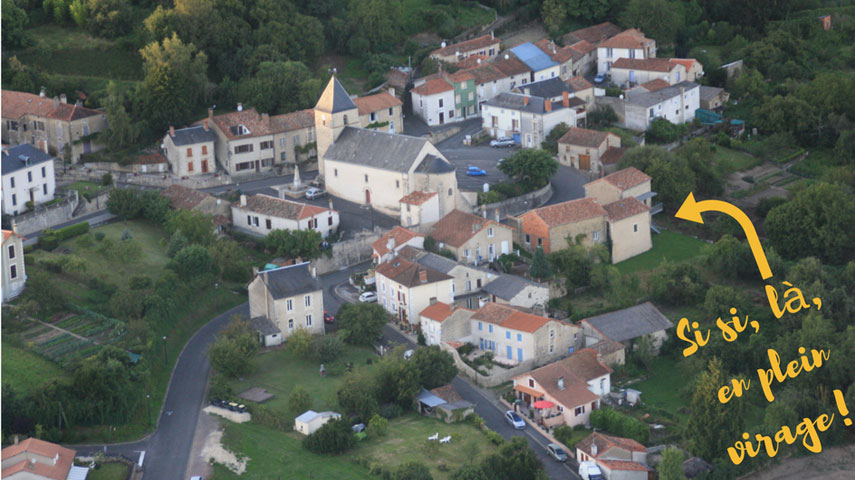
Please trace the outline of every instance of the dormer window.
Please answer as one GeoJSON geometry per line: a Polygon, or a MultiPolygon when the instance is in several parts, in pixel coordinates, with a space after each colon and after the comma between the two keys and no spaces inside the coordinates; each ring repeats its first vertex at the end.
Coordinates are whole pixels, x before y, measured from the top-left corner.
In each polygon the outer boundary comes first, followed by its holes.
{"type": "Polygon", "coordinates": [[[238,124],[238,125],[230,127],[230,131],[231,131],[233,135],[239,136],[248,135],[251,133],[249,129],[244,125],[242,124],[238,124]]]}

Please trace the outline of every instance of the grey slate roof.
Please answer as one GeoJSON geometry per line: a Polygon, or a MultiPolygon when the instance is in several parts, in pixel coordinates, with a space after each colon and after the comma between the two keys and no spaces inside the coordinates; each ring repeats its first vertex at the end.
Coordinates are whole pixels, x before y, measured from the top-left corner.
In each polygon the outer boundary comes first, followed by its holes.
{"type": "Polygon", "coordinates": [[[454,268],[461,265],[467,268],[488,272],[489,270],[482,267],[471,265],[463,265],[449,258],[408,245],[397,252],[400,256],[423,266],[449,275],[454,268]]]}
{"type": "Polygon", "coordinates": [[[498,278],[490,282],[483,286],[483,290],[497,297],[508,301],[518,294],[528,286],[545,287],[534,282],[515,275],[501,274],[498,278]]]}
{"type": "Polygon", "coordinates": [[[706,86],[700,86],[700,91],[699,95],[701,100],[710,100],[720,94],[724,90],[721,88],[706,86]]]}
{"type": "Polygon", "coordinates": [[[328,113],[335,113],[352,109],[357,109],[357,107],[347,92],[335,76],[333,76],[323,92],[315,108],[328,113]]]}
{"type": "Polygon", "coordinates": [[[352,127],[345,127],[338,138],[325,154],[324,159],[328,161],[337,161],[362,165],[370,167],[406,173],[418,159],[420,151],[428,141],[426,139],[404,135],[381,132],[352,127]]]}
{"type": "Polygon", "coordinates": [[[175,130],[175,136],[171,136],[172,142],[177,146],[191,145],[216,141],[216,134],[209,128],[207,131],[202,125],[175,130]]]}
{"type": "Polygon", "coordinates": [[[30,166],[53,160],[53,157],[27,143],[7,148],[2,154],[2,174],[5,175],[30,166]]]}
{"type": "Polygon", "coordinates": [[[276,327],[274,323],[265,316],[259,316],[251,319],[252,327],[261,334],[265,336],[269,335],[278,334],[282,332],[276,327]]]}
{"type": "Polygon", "coordinates": [[[428,154],[415,170],[415,172],[422,173],[434,173],[436,174],[447,173],[455,171],[455,167],[446,160],[437,156],[428,154]]]}
{"type": "Polygon", "coordinates": [[[312,277],[309,267],[309,261],[305,263],[259,272],[259,275],[265,283],[274,299],[279,299],[291,297],[299,294],[312,292],[323,289],[317,278],[312,277]]]}
{"type": "Polygon", "coordinates": [[[561,97],[564,92],[573,92],[573,89],[558,77],[554,77],[549,79],[536,82],[525,85],[517,86],[514,91],[521,93],[543,98],[548,98],[561,97]]]}
{"type": "Polygon", "coordinates": [[[430,407],[434,407],[448,403],[443,399],[429,391],[423,388],[421,392],[416,397],[418,401],[430,407]]]}
{"type": "MultiPolygon", "coordinates": [[[[541,114],[545,113],[545,99],[537,96],[528,96],[520,94],[507,92],[503,92],[492,99],[485,102],[485,105],[515,110],[530,113],[541,114]],[[529,98],[527,106],[525,104],[525,98],[529,98]]],[[[565,108],[562,103],[557,101],[552,103],[552,111],[554,111],[565,108]]]]}
{"type": "Polygon", "coordinates": [[[622,342],[673,327],[673,323],[667,318],[650,302],[645,303],[624,309],[600,315],[582,320],[593,327],[610,340],[622,342]]]}
{"type": "Polygon", "coordinates": [[[628,97],[628,103],[634,105],[645,107],[651,107],[676,96],[680,95],[680,89],[684,87],[686,92],[699,87],[699,85],[692,82],[684,81],[679,83],[653,92],[643,91],[645,89],[636,89],[640,91],[631,91],[627,93],[628,97]]]}

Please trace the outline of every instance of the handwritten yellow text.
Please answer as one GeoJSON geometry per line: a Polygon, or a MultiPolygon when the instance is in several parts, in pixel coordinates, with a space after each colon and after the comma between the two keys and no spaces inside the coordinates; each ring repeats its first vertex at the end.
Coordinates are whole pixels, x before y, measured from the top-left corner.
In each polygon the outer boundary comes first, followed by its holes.
{"type": "MultiPolygon", "coordinates": [[[[784,292],[784,298],[783,309],[778,303],[778,291],[771,285],[766,285],[767,298],[772,311],[775,317],[780,319],[786,311],[792,314],[796,313],[803,309],[810,308],[810,304],[807,303],[800,289],[785,281],[783,285],[791,287],[784,292]]],[[[812,299],[813,304],[820,310],[822,306],[822,301],[818,296],[812,299]]]]}
{"type": "Polygon", "coordinates": [[[744,441],[736,441],[733,446],[727,448],[727,452],[732,462],[736,465],[742,463],[746,454],[750,457],[754,457],[764,449],[769,457],[777,456],[778,448],[782,442],[791,445],[800,437],[805,448],[814,453],[821,453],[822,445],[818,433],[826,431],[833,421],[834,415],[821,414],[816,420],[805,418],[795,427],[795,433],[786,425],[781,427],[772,437],[760,434],[755,435],[756,446],[749,440],[750,436],[746,431],[742,436],[744,441]]]}
{"type": "Polygon", "coordinates": [[[799,347],[798,351],[801,356],[798,360],[793,360],[787,364],[785,372],[781,368],[781,359],[779,354],[773,349],[768,349],[767,353],[770,363],[771,368],[767,369],[758,369],[757,372],[763,392],[768,402],[773,402],[775,398],[771,390],[771,386],[774,380],[778,383],[782,383],[789,378],[796,378],[802,371],[809,372],[822,366],[824,360],[828,360],[831,351],[811,349],[810,358],[805,355],[806,349],[803,347],[799,347]]]}
{"type": "Polygon", "coordinates": [[[742,379],[731,379],[732,387],[726,385],[721,387],[718,392],[718,398],[720,403],[724,404],[730,401],[734,395],[737,397],[741,397],[744,391],[750,388],[750,380],[746,381],[742,379]]]}

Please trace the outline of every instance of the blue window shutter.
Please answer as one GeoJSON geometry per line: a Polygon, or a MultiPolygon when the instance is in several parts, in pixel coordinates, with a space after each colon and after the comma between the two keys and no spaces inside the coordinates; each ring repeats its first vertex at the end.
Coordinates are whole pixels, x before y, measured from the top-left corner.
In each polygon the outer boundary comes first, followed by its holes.
{"type": "Polygon", "coordinates": [[[512,347],[511,346],[507,346],[506,349],[507,357],[508,359],[512,359],[513,357],[512,347]]]}
{"type": "Polygon", "coordinates": [[[522,362],[523,360],[523,350],[520,348],[517,349],[518,361],[522,362]]]}
{"type": "Polygon", "coordinates": [[[511,338],[511,334],[510,331],[506,331],[506,338],[509,339],[511,338]]]}

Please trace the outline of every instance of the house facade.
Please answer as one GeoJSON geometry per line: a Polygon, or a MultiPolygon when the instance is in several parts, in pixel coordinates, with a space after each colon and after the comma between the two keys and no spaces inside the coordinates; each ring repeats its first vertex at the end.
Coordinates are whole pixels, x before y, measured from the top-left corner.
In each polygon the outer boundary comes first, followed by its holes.
{"type": "Polygon", "coordinates": [[[652,248],[650,207],[633,197],[628,197],[603,206],[607,213],[608,223],[608,233],[611,240],[611,263],[617,263],[645,252],[652,248]]]}
{"type": "Polygon", "coordinates": [[[400,224],[408,228],[416,229],[420,231],[424,231],[428,229],[440,219],[439,196],[439,192],[425,192],[420,190],[416,190],[404,196],[399,200],[400,208],[400,224]]]}
{"type": "Polygon", "coordinates": [[[545,308],[550,298],[548,285],[544,284],[540,284],[515,275],[505,274],[499,274],[497,278],[490,282],[484,285],[483,290],[489,297],[492,302],[531,310],[545,308]]]}
{"type": "Polygon", "coordinates": [[[698,60],[690,58],[671,58],[669,61],[683,65],[686,70],[686,80],[692,82],[699,82],[704,74],[703,65],[698,60]]]}
{"type": "Polygon", "coordinates": [[[452,277],[452,289],[454,305],[470,308],[479,308],[479,298],[482,294],[484,287],[497,278],[497,274],[488,269],[466,264],[462,264],[443,256],[411,246],[407,246],[399,251],[399,256],[410,261],[445,274],[452,277]]]}
{"type": "Polygon", "coordinates": [[[398,252],[405,247],[410,246],[419,249],[423,249],[424,239],[424,235],[407,229],[400,226],[395,226],[389,231],[382,235],[379,239],[372,243],[373,253],[372,257],[376,263],[383,263],[398,255],[398,252]]]}
{"type": "Polygon", "coordinates": [[[492,137],[500,137],[511,136],[525,148],[538,148],[555,126],[561,123],[565,123],[571,126],[576,126],[576,110],[570,106],[569,92],[563,92],[562,103],[553,103],[550,99],[507,92],[500,94],[482,105],[482,126],[489,131],[492,137]]]}
{"type": "Polygon", "coordinates": [[[29,438],[19,443],[16,438],[13,444],[2,449],[2,478],[12,480],[56,480],[85,479],[89,471],[88,467],[73,466],[77,451],[35,438],[29,438]]]}
{"type": "Polygon", "coordinates": [[[454,341],[469,335],[471,317],[475,313],[474,310],[461,307],[453,308],[448,304],[441,302],[437,302],[423,309],[420,314],[420,327],[427,345],[438,345],[443,342],[454,341]]]}
{"type": "Polygon", "coordinates": [[[685,66],[680,63],[661,58],[618,58],[611,66],[611,81],[620,86],[629,87],[659,79],[665,80],[670,86],[687,80],[687,72],[685,66]]]}
{"type": "Polygon", "coordinates": [[[635,198],[649,207],[653,207],[652,198],[657,194],[651,191],[651,184],[652,178],[648,175],[634,167],[627,167],[588,183],[584,185],[585,197],[593,198],[603,205],[627,198],[635,198]]]}
{"type": "Polygon", "coordinates": [[[2,210],[4,214],[13,216],[30,209],[26,204],[31,201],[34,206],[54,200],[55,186],[54,157],[26,143],[20,145],[9,147],[2,151],[2,210]]]}
{"type": "Polygon", "coordinates": [[[400,99],[395,96],[395,88],[371,95],[357,98],[353,100],[358,109],[360,124],[362,128],[375,129],[392,133],[404,133],[403,115],[402,111],[403,103],[400,99]]]}
{"type": "Polygon", "coordinates": [[[23,243],[24,238],[13,230],[3,230],[2,257],[2,268],[3,272],[2,281],[2,304],[15,298],[21,294],[25,287],[27,278],[24,258],[23,243]]]}
{"type": "MultiPolygon", "coordinates": [[[[271,131],[273,135],[274,157],[274,165],[287,167],[288,171],[296,165],[304,163],[317,156],[315,132],[315,112],[311,108],[298,111],[270,117],[271,131]]],[[[310,169],[305,166],[299,166],[302,171],[310,169]]]]}
{"type": "Polygon", "coordinates": [[[700,108],[711,110],[719,109],[724,106],[729,99],[729,93],[721,88],[705,86],[701,85],[699,89],[699,94],[700,98],[699,103],[700,108]]]}
{"type": "Polygon", "coordinates": [[[699,85],[689,82],[682,82],[677,84],[651,92],[641,89],[635,89],[627,92],[625,104],[625,118],[624,123],[627,128],[634,130],[643,131],[647,129],[652,121],[658,118],[664,118],[675,124],[683,124],[694,120],[695,112],[700,107],[700,92],[699,85]]]}
{"type": "Polygon", "coordinates": [[[206,118],[202,125],[189,127],[177,130],[171,125],[168,133],[163,140],[164,154],[174,174],[180,176],[190,176],[215,172],[217,169],[215,155],[217,136],[209,127],[209,122],[206,118]]]}
{"type": "Polygon", "coordinates": [[[455,93],[455,87],[441,75],[421,83],[417,80],[411,94],[413,113],[424,121],[429,126],[441,125],[450,122],[455,122],[463,119],[456,116],[455,93]]]}
{"type": "Polygon", "coordinates": [[[482,36],[454,44],[449,45],[443,41],[440,48],[431,52],[430,57],[436,60],[452,64],[469,57],[473,55],[480,55],[488,58],[492,58],[499,54],[500,42],[490,31],[490,34],[482,36]]]}
{"type": "Polygon", "coordinates": [[[518,243],[524,248],[533,251],[540,247],[547,253],[561,250],[569,246],[568,237],[572,243],[582,234],[581,243],[587,246],[606,243],[607,234],[607,211],[591,197],[574,200],[531,210],[516,218],[518,229],[518,243]]]}
{"type": "Polygon", "coordinates": [[[513,390],[515,395],[526,407],[531,408],[534,402],[541,400],[551,401],[555,404],[546,415],[541,414],[542,423],[547,427],[566,425],[572,427],[578,425],[588,425],[591,411],[600,408],[601,397],[611,391],[610,375],[613,370],[599,360],[595,351],[588,349],[582,349],[561,360],[543,366],[513,378],[513,390]]]}
{"type": "Polygon", "coordinates": [[[637,59],[656,58],[656,45],[654,40],[646,38],[640,30],[634,29],[630,29],[613,36],[601,42],[597,46],[597,73],[611,73],[612,64],[622,58],[637,59]]]}
{"type": "Polygon", "coordinates": [[[431,228],[430,236],[437,242],[437,247],[441,250],[446,248],[450,249],[459,263],[479,263],[493,260],[503,254],[510,253],[513,246],[513,228],[491,220],[458,210],[452,210],[431,228]]]}
{"type": "Polygon", "coordinates": [[[581,128],[572,128],[558,140],[558,158],[560,163],[581,170],[597,174],[604,171],[607,165],[616,165],[622,157],[623,153],[620,137],[612,133],[581,128]]]}
{"type": "Polygon", "coordinates": [[[635,440],[608,435],[598,432],[593,432],[575,446],[577,462],[589,461],[597,464],[608,480],[648,480],[650,474],[653,470],[647,466],[647,448],[635,440]]]}
{"type": "Polygon", "coordinates": [[[215,156],[221,167],[228,175],[236,176],[268,172],[273,169],[275,156],[273,134],[269,115],[257,112],[254,108],[244,109],[239,103],[236,111],[220,115],[214,116],[213,109],[209,109],[209,124],[217,137],[215,156]]]}
{"type": "Polygon", "coordinates": [[[440,302],[451,304],[454,299],[452,287],[453,278],[449,275],[423,266],[400,257],[396,257],[377,266],[375,271],[378,299],[378,303],[401,323],[417,324],[419,320],[419,315],[425,308],[433,303],[440,302]]]}
{"type": "Polygon", "coordinates": [[[335,210],[278,198],[263,194],[257,194],[251,196],[241,195],[239,203],[232,205],[232,211],[233,225],[237,228],[255,234],[265,236],[275,230],[313,230],[318,231],[324,239],[338,231],[339,223],[339,213],[335,210]]]}
{"type": "Polygon", "coordinates": [[[2,89],[2,141],[6,144],[20,144],[27,143],[44,152],[64,158],[64,149],[69,144],[71,149],[71,157],[68,161],[77,162],[82,154],[99,151],[103,146],[93,142],[89,136],[105,130],[108,125],[106,113],[75,104],[68,104],[65,93],[52,99],[47,97],[44,88],[39,95],[2,89]]]}
{"type": "Polygon", "coordinates": [[[279,338],[284,342],[296,329],[303,328],[314,334],[325,334],[324,318],[323,289],[314,270],[307,261],[300,264],[258,272],[248,287],[250,314],[251,318],[264,317],[275,325],[281,333],[279,338]]]}

